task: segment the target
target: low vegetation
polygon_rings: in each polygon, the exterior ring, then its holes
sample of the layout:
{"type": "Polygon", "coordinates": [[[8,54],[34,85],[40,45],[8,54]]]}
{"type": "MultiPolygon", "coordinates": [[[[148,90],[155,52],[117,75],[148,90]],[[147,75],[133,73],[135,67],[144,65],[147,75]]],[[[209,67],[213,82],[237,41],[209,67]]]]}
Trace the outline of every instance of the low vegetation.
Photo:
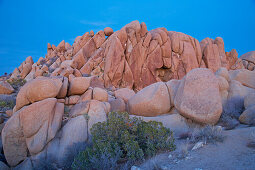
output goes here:
{"type": "Polygon", "coordinates": [[[255,130],[251,132],[251,138],[249,142],[247,143],[247,147],[255,149],[255,130]]]}
{"type": "Polygon", "coordinates": [[[222,133],[222,128],[218,126],[212,126],[208,125],[203,128],[198,130],[196,130],[194,131],[191,138],[191,142],[195,143],[199,142],[208,143],[212,143],[223,142],[224,140],[224,135],[222,133]]]}
{"type": "Polygon", "coordinates": [[[8,83],[16,90],[17,90],[21,87],[26,83],[26,80],[19,77],[18,78],[10,80],[7,80],[8,83]]]}
{"type": "Polygon", "coordinates": [[[91,129],[92,141],[91,145],[87,147],[84,151],[80,152],[74,160],[72,165],[72,169],[124,169],[128,168],[132,165],[137,161],[141,161],[148,157],[153,156],[159,151],[171,151],[175,149],[173,134],[171,131],[163,126],[162,123],[154,121],[146,122],[140,119],[136,118],[130,118],[128,113],[124,113],[110,112],[107,121],[105,122],[94,124],[91,129]]]}
{"type": "Polygon", "coordinates": [[[239,123],[238,118],[239,120],[239,117],[242,113],[244,110],[244,104],[243,99],[237,98],[239,97],[235,97],[231,99],[230,99],[225,103],[223,107],[223,111],[221,117],[219,121],[220,125],[224,126],[226,130],[229,130],[235,128],[239,123]]]}
{"type": "Polygon", "coordinates": [[[4,108],[13,109],[15,105],[16,104],[12,101],[1,101],[0,99],[0,108],[4,108]]]}

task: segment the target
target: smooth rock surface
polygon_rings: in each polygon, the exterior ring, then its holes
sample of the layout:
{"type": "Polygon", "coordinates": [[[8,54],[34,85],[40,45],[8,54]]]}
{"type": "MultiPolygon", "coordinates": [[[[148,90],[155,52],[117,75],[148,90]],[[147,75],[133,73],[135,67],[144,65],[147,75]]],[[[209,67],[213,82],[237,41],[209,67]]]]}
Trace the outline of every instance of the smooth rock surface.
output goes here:
{"type": "Polygon", "coordinates": [[[219,119],[221,115],[222,111],[222,104],[220,95],[219,91],[219,87],[217,79],[211,70],[207,69],[199,68],[198,69],[194,69],[187,74],[181,82],[178,89],[174,102],[176,108],[180,113],[183,117],[189,118],[197,122],[205,124],[216,124],[219,119]]]}
{"type": "Polygon", "coordinates": [[[168,89],[165,83],[161,82],[158,82],[146,87],[137,93],[132,97],[128,100],[128,112],[135,115],[142,116],[150,116],[148,117],[164,114],[170,111],[170,98],[169,94],[168,89]]]}

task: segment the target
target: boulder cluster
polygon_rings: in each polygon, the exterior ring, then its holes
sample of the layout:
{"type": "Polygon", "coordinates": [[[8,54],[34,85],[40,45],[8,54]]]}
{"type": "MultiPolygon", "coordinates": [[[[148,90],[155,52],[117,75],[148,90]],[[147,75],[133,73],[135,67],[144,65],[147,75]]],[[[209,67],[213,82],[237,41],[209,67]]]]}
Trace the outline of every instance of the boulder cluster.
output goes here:
{"type": "MultiPolygon", "coordinates": [[[[5,112],[10,118],[4,124],[1,131],[3,149],[6,160],[10,166],[19,169],[27,169],[38,166],[43,162],[53,162],[59,167],[67,162],[70,152],[75,150],[78,144],[87,144],[91,137],[90,129],[94,123],[105,121],[109,112],[114,111],[127,112],[134,116],[140,116],[147,120],[170,115],[170,119],[161,120],[166,126],[174,129],[185,121],[185,128],[190,123],[204,125],[208,124],[213,125],[217,124],[224,110],[225,104],[232,100],[236,99],[243,104],[245,109],[238,119],[241,123],[250,125],[255,123],[254,105],[255,99],[255,53],[251,52],[244,55],[239,59],[236,50],[225,52],[222,38],[211,39],[207,38],[199,42],[194,38],[182,33],[168,31],[162,27],[148,32],[145,24],[134,21],[124,27],[120,30],[115,32],[108,27],[96,34],[92,31],[76,38],[72,46],[63,40],[57,47],[48,43],[48,51],[45,58],[41,58],[34,64],[32,57],[28,57],[19,67],[14,70],[9,80],[14,80],[18,78],[26,79],[27,83],[18,91],[14,109],[5,112]]],[[[0,81],[0,95],[6,95],[14,92],[12,86],[5,81],[0,81]]]]}
{"type": "MultiPolygon", "coordinates": [[[[122,88],[126,87],[137,91],[153,83],[163,81],[168,81],[172,79],[181,79],[191,70],[195,68],[208,68],[215,71],[222,67],[229,69],[239,69],[244,68],[241,58],[240,60],[235,49],[230,52],[225,52],[223,39],[218,36],[215,40],[207,38],[200,42],[196,39],[188,35],[178,32],[168,31],[164,28],[157,28],[148,32],[146,24],[133,21],[114,33],[111,28],[107,27],[103,31],[99,31],[95,35],[93,31],[87,32],[83,35],[76,38],[72,46],[63,40],[58,46],[48,44],[46,58],[41,57],[35,64],[30,56],[17,68],[12,72],[12,78],[19,76],[28,80],[34,79],[39,76],[56,76],[60,75],[71,79],[74,77],[81,77],[84,75],[89,75],[98,76],[100,81],[102,81],[105,87],[109,87],[122,88]]],[[[255,67],[250,64],[252,61],[245,59],[249,64],[249,68],[255,67]]]]}

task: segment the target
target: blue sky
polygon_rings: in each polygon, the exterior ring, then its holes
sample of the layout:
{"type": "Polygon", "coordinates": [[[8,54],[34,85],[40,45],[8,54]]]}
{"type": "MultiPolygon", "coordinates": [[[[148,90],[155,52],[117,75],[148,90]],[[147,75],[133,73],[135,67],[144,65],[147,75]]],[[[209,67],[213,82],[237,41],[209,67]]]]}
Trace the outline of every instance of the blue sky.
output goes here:
{"type": "Polygon", "coordinates": [[[204,0],[170,0],[160,1],[140,0],[124,1],[112,0],[104,1],[68,0],[45,0],[41,1],[37,0],[0,0],[0,76],[5,72],[11,73],[14,68],[19,66],[21,62],[25,60],[26,57],[31,55],[36,62],[40,56],[46,55],[48,42],[56,45],[63,40],[72,44],[75,38],[79,35],[91,30],[97,31],[109,26],[118,31],[121,27],[134,20],[138,20],[141,22],[145,22],[149,30],[159,27],[164,27],[168,30],[183,32],[196,38],[200,41],[206,37],[215,38],[218,36],[223,37],[225,44],[225,50],[229,51],[234,48],[237,49],[239,56],[247,52],[255,50],[255,0],[212,0],[208,1],[204,0]]]}

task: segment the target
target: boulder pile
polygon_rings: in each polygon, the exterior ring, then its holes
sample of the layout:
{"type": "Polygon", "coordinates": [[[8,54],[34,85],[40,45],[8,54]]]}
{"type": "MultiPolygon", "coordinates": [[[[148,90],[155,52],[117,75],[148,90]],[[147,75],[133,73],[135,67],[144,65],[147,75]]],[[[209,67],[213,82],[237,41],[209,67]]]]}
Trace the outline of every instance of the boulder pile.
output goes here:
{"type": "MultiPolygon", "coordinates": [[[[255,58],[254,52],[247,53],[238,59],[237,51],[225,52],[222,38],[211,39],[207,38],[199,42],[194,38],[182,33],[168,31],[163,27],[148,32],[145,24],[134,21],[115,32],[108,27],[96,34],[92,31],[76,38],[72,46],[64,41],[57,46],[48,44],[48,51],[45,58],[41,58],[34,64],[32,57],[28,57],[19,67],[14,70],[9,80],[14,80],[18,78],[26,79],[27,83],[18,90],[14,108],[5,113],[9,118],[1,124],[1,133],[4,155],[9,166],[19,169],[30,169],[38,167],[44,162],[53,163],[59,168],[69,161],[71,155],[83,148],[90,142],[91,136],[90,130],[93,124],[106,120],[109,112],[114,111],[127,112],[133,116],[142,117],[145,121],[154,120],[161,121],[167,128],[174,129],[174,134],[188,129],[191,124],[208,125],[214,125],[218,123],[224,111],[226,103],[235,99],[245,108],[238,117],[241,123],[250,125],[255,124],[254,108],[255,96],[255,74],[254,70],[255,58]]],[[[0,81],[0,95],[10,95],[15,91],[12,86],[5,81],[0,81]]]]}
{"type": "Polygon", "coordinates": [[[181,79],[191,70],[195,68],[209,68],[214,72],[221,67],[225,67],[229,70],[240,69],[246,67],[253,68],[253,61],[246,57],[239,59],[236,50],[229,52],[225,52],[223,39],[218,36],[215,40],[207,38],[200,42],[196,39],[188,35],[178,32],[168,31],[164,28],[159,28],[149,31],[145,23],[140,23],[137,21],[133,21],[118,31],[114,32],[108,27],[94,34],[94,32],[87,32],[83,35],[76,38],[72,46],[63,40],[58,46],[48,44],[45,58],[41,57],[35,64],[30,56],[17,68],[13,71],[11,79],[20,76],[28,81],[39,76],[56,76],[60,75],[71,79],[75,77],[81,77],[85,75],[91,75],[98,76],[100,81],[107,87],[124,88],[129,88],[137,91],[153,83],[163,81],[168,81],[172,79],[181,79]]]}

